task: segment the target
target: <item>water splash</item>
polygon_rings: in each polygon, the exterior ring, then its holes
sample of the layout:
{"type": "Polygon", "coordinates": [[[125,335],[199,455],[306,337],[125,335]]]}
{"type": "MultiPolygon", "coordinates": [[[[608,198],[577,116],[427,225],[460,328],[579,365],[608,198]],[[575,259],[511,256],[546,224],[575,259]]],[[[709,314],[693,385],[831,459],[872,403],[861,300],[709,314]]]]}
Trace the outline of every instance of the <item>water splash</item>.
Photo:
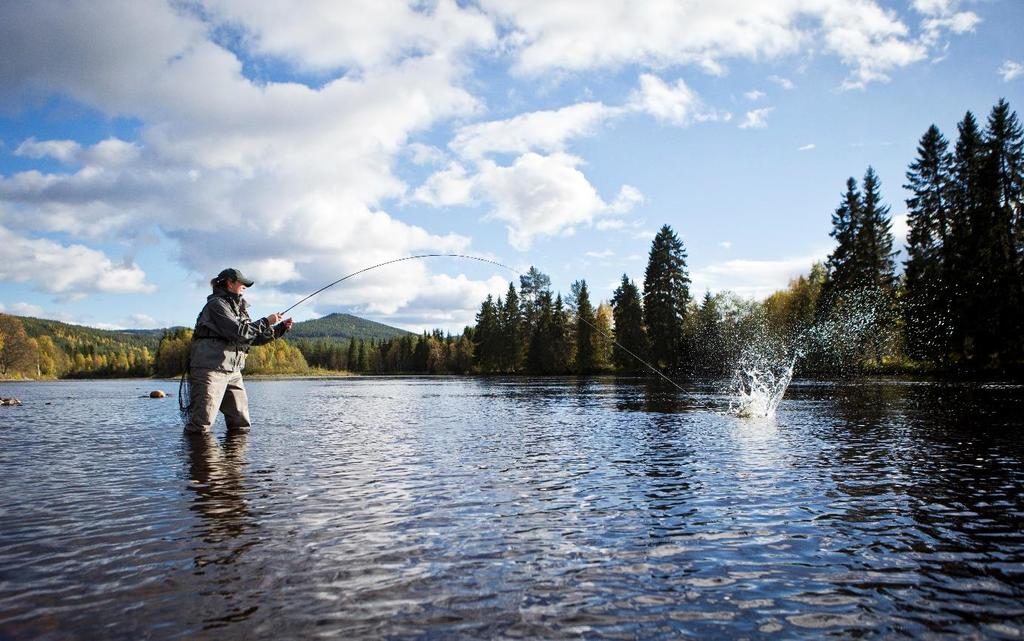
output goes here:
{"type": "Polygon", "coordinates": [[[797,357],[795,354],[788,362],[776,363],[769,363],[763,358],[743,358],[736,369],[730,385],[730,401],[729,412],[737,416],[748,418],[768,417],[773,415],[781,402],[792,379],[797,357]]]}
{"type": "Polygon", "coordinates": [[[775,413],[792,379],[797,362],[803,359],[810,367],[839,374],[858,371],[862,367],[883,365],[886,357],[896,351],[896,336],[891,293],[879,287],[865,287],[847,292],[827,306],[826,312],[801,329],[796,327],[787,333],[772,325],[764,315],[751,317],[746,333],[740,337],[738,353],[728,391],[730,413],[744,417],[768,417],[775,413]]]}

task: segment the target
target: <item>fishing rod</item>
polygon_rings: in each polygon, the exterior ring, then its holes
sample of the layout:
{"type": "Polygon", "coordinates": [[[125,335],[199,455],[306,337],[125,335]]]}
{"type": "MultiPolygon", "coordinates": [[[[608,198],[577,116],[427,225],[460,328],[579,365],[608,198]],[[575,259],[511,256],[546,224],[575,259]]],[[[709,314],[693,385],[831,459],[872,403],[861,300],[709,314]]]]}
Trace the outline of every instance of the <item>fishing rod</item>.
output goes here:
{"type": "MultiPolygon", "coordinates": [[[[283,311],[282,316],[299,305],[320,293],[355,276],[381,267],[405,261],[437,257],[466,259],[490,264],[506,269],[519,276],[524,275],[513,268],[496,261],[476,256],[461,254],[437,254],[422,254],[403,257],[382,262],[356,271],[346,275],[324,286],[301,299],[283,311]]],[[[653,365],[622,345],[610,335],[585,319],[579,319],[600,334],[611,341],[614,345],[628,354],[659,376],[681,391],[687,391],[653,365]]]]}
{"type": "Polygon", "coordinates": [[[358,270],[330,283],[308,295],[286,309],[281,314],[282,316],[292,309],[316,295],[352,277],[377,268],[392,264],[410,260],[438,257],[459,258],[468,259],[491,264],[510,270],[514,273],[519,274],[515,269],[495,261],[475,256],[459,254],[421,254],[389,260],[358,270]]]}

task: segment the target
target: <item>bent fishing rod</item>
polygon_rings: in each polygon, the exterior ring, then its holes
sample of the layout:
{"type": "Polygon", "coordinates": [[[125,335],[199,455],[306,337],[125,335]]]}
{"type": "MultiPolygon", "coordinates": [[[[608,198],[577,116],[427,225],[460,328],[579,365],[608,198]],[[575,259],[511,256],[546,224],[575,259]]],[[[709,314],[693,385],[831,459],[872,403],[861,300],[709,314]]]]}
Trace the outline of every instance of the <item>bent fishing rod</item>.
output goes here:
{"type": "MultiPolygon", "coordinates": [[[[477,261],[497,266],[510,271],[518,276],[524,275],[513,268],[496,261],[476,256],[461,254],[422,254],[403,257],[390,260],[366,267],[346,275],[324,286],[301,299],[280,313],[282,316],[299,305],[324,291],[360,274],[385,266],[405,261],[430,258],[457,258],[477,261]]],[[[609,340],[616,346],[681,391],[687,391],[653,365],[622,345],[610,335],[585,319],[580,319],[591,328],[609,340]]]]}

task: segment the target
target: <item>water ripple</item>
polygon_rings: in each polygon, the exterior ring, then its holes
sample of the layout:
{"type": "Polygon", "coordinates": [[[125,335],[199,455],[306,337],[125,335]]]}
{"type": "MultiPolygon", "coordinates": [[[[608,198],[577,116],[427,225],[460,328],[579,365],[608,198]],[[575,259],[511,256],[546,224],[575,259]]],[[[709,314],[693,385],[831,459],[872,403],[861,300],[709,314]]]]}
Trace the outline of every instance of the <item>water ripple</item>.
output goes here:
{"type": "Polygon", "coordinates": [[[5,639],[350,638],[767,638],[1021,638],[1024,634],[1024,453],[1019,437],[1024,387],[1004,385],[797,382],[772,418],[746,419],[728,414],[730,400],[715,382],[696,384],[690,393],[630,380],[374,379],[248,382],[256,426],[250,435],[182,436],[173,401],[141,398],[150,382],[127,381],[2,384],[4,394],[26,402],[0,415],[0,637],[5,639]]]}

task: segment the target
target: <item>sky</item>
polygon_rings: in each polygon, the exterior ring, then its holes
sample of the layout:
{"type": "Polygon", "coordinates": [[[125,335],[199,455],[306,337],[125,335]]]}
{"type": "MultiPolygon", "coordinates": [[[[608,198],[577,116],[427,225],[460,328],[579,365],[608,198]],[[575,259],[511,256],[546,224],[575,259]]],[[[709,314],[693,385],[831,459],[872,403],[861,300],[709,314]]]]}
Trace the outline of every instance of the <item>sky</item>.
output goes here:
{"type": "Polygon", "coordinates": [[[471,254],[509,267],[454,257],[404,261],[359,275],[295,308],[296,321],[341,311],[416,331],[439,328],[455,332],[472,322],[486,294],[501,295],[531,264],[550,276],[555,289],[567,294],[573,280],[586,279],[594,301],[608,300],[624,273],[641,284],[652,239],[662,225],[670,225],[685,245],[693,297],[728,290],[745,297],[763,298],[829,255],[831,216],[850,176],[861,179],[869,165],[877,171],[899,247],[906,232],[905,173],[923,133],[933,123],[952,141],[966,110],[983,120],[1001,97],[1019,114],[1024,104],[1024,0],[414,0],[174,0],[13,0],[0,3],[0,312],[108,328],[192,326],[218,271],[235,266],[257,282],[246,294],[256,316],[280,311],[321,286],[370,265],[416,254],[471,254]]]}

